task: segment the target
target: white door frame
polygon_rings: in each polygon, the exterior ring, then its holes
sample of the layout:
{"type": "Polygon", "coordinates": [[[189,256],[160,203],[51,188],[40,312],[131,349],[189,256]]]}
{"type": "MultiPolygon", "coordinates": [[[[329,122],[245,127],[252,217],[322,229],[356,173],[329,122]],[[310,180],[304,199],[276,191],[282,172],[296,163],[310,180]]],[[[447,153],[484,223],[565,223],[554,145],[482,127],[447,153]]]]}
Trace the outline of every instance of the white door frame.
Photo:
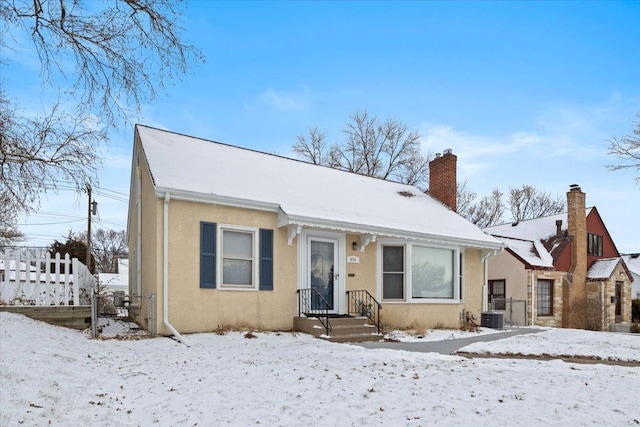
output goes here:
{"type": "Polygon", "coordinates": [[[297,236],[298,252],[298,289],[307,289],[311,287],[309,282],[310,274],[310,244],[311,240],[332,241],[336,243],[335,248],[334,283],[334,309],[329,313],[338,314],[345,314],[345,286],[346,272],[345,241],[346,237],[344,233],[310,230],[304,230],[297,236]]]}

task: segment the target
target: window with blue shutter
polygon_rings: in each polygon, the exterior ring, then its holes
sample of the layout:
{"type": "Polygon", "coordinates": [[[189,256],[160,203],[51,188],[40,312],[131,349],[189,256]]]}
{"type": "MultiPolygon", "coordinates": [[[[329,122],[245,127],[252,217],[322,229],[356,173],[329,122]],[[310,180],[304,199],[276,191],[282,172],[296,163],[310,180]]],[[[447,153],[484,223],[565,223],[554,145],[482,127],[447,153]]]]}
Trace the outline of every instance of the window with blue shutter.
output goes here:
{"type": "Polygon", "coordinates": [[[200,288],[216,288],[216,256],[217,234],[217,224],[215,223],[201,222],[200,239],[200,288]]]}
{"type": "Polygon", "coordinates": [[[262,290],[273,290],[273,230],[269,229],[259,229],[260,243],[260,266],[259,289],[262,290]]]}

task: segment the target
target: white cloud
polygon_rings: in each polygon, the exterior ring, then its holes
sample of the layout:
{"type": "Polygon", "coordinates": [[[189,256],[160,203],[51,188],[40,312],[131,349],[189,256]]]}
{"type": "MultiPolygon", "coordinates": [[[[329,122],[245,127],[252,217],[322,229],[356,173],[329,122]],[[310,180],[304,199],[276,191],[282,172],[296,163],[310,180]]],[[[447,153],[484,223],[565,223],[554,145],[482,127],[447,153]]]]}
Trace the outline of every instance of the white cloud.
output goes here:
{"type": "Polygon", "coordinates": [[[311,96],[309,88],[303,85],[299,91],[277,91],[272,88],[270,88],[258,95],[258,100],[264,104],[277,110],[290,112],[293,111],[304,111],[308,109],[310,104],[311,96]]]}

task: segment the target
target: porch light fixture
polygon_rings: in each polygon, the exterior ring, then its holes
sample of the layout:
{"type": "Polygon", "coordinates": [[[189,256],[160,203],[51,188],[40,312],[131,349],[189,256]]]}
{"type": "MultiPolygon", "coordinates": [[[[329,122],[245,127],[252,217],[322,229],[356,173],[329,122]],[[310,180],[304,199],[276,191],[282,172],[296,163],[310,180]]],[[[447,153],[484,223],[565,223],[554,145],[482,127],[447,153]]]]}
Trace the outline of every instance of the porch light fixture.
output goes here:
{"type": "Polygon", "coordinates": [[[352,243],[352,249],[354,250],[358,250],[359,247],[358,242],[354,241],[352,243]]]}

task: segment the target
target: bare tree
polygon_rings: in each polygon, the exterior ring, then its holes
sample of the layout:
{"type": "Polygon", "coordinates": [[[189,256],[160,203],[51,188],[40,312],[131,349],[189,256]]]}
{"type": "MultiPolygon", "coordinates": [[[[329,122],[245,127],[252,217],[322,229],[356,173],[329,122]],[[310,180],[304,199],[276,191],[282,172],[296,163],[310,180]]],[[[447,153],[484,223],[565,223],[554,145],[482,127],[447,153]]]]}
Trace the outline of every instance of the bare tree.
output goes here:
{"type": "MultiPolygon", "coordinates": [[[[105,273],[117,273],[117,262],[118,258],[128,258],[128,253],[126,233],[123,229],[119,231],[101,228],[92,233],[91,242],[92,261],[95,263],[95,269],[100,272],[105,273]]],[[[82,242],[86,247],[87,237],[87,232],[83,231],[72,235],[73,239],[82,242]]]]}
{"type": "MultiPolygon", "coordinates": [[[[80,189],[96,180],[95,172],[100,161],[100,147],[107,142],[107,129],[116,127],[121,120],[127,122],[140,111],[141,104],[154,99],[166,81],[185,74],[189,64],[203,60],[199,51],[181,40],[182,3],[172,0],[113,0],[97,3],[71,0],[0,0],[0,51],[14,50],[12,43],[18,40],[30,40],[41,63],[41,80],[43,91],[58,92],[58,99],[40,115],[26,112],[4,92],[0,90],[0,196],[16,209],[27,212],[37,208],[40,194],[46,189],[56,190],[59,180],[69,180],[80,189]]],[[[4,215],[0,222],[15,228],[15,216],[4,215]]],[[[3,233],[4,227],[0,231],[0,238],[12,239],[11,234],[3,233]]],[[[3,55],[0,67],[7,64],[7,56],[3,55]]]]}
{"type": "Polygon", "coordinates": [[[510,221],[514,222],[557,214],[566,211],[566,202],[559,196],[553,197],[548,193],[526,184],[519,187],[509,187],[508,191],[509,197],[506,203],[503,199],[504,195],[498,188],[494,188],[490,194],[483,196],[479,199],[477,194],[469,189],[466,182],[457,186],[458,213],[481,228],[497,225],[505,221],[505,213],[507,208],[511,214],[510,221]]]}
{"type": "Polygon", "coordinates": [[[12,105],[4,97],[0,91],[0,197],[8,201],[14,212],[29,212],[37,203],[39,194],[48,189],[57,189],[57,183],[62,180],[74,183],[79,189],[94,181],[99,145],[106,137],[103,130],[95,128],[96,121],[94,116],[83,114],[73,116],[60,110],[60,105],[56,104],[50,112],[43,117],[29,118],[20,116],[12,105]]]}
{"type": "Polygon", "coordinates": [[[509,187],[509,199],[508,203],[513,221],[518,221],[542,217],[557,214],[565,211],[566,204],[564,199],[559,196],[552,197],[551,194],[537,189],[533,186],[524,184],[522,187],[509,187]]]}
{"type": "MultiPolygon", "coordinates": [[[[632,168],[636,168],[636,171],[640,171],[640,113],[638,113],[638,121],[636,122],[631,134],[620,138],[615,137],[609,140],[608,154],[615,156],[618,160],[618,163],[606,165],[610,171],[632,168]]],[[[640,174],[635,179],[640,185],[640,174]]]]}
{"type": "Polygon", "coordinates": [[[459,181],[457,184],[457,213],[466,218],[472,217],[470,211],[474,205],[474,202],[478,195],[474,192],[468,187],[468,181],[466,180],[461,183],[459,181]]]}
{"type": "Polygon", "coordinates": [[[471,204],[466,213],[465,217],[471,222],[481,228],[492,226],[501,223],[503,218],[505,207],[502,199],[504,194],[495,187],[489,195],[482,196],[478,202],[471,204]]]}
{"type": "Polygon", "coordinates": [[[392,117],[381,123],[375,116],[370,116],[367,111],[361,112],[356,111],[351,117],[342,132],[347,138],[342,142],[332,144],[327,148],[326,133],[310,127],[309,137],[299,136],[298,141],[292,148],[298,157],[306,161],[368,176],[415,185],[424,189],[428,180],[428,166],[430,155],[423,155],[420,150],[420,134],[416,131],[410,131],[406,124],[392,117]]]}
{"type": "Polygon", "coordinates": [[[297,137],[298,141],[292,148],[294,152],[299,157],[314,164],[321,165],[326,165],[329,163],[326,151],[326,132],[322,132],[316,127],[310,127],[308,137],[301,135],[297,137]]]}

